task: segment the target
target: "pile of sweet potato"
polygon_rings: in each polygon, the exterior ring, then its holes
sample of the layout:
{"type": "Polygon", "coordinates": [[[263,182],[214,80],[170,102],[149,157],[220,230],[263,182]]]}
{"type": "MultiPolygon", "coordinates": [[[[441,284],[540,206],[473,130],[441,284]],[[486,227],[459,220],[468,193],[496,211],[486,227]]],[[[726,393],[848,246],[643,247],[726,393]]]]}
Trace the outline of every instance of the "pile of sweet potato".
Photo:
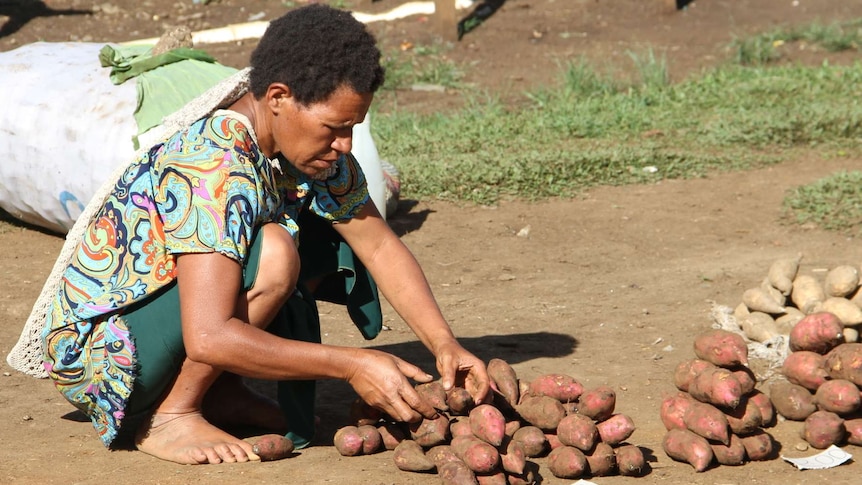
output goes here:
{"type": "Polygon", "coordinates": [[[757,378],[748,367],[748,348],[742,336],[726,330],[709,330],[697,336],[694,343],[695,358],[680,362],[675,369],[673,380],[678,392],[663,399],[660,416],[667,432],[663,440],[663,449],[670,458],[690,464],[699,473],[716,463],[723,465],[741,465],[748,461],[767,460],[775,457],[773,437],[763,428],[774,425],[774,408],[768,396],[755,388],[757,378]]]}
{"type": "Polygon", "coordinates": [[[778,413],[789,420],[804,421],[802,436],[811,446],[821,449],[845,442],[856,445],[862,445],[862,396],[859,389],[862,384],[862,343],[848,343],[844,341],[844,325],[836,315],[828,312],[818,312],[807,315],[794,326],[790,334],[790,353],[782,365],[782,372],[788,381],[776,381],[770,387],[770,396],[778,413]]]}
{"type": "Polygon", "coordinates": [[[446,392],[439,381],[415,386],[421,396],[438,411],[437,417],[410,424],[397,422],[359,401],[355,401],[350,413],[353,424],[339,429],[334,436],[335,447],[344,457],[392,450],[396,468],[405,471],[437,474],[444,484],[514,485],[541,483],[538,459],[545,462],[550,473],[559,478],[612,475],[641,476],[648,473],[649,467],[640,448],[625,441],[636,431],[632,419],[616,410],[616,394],[612,388],[603,385],[587,390],[576,378],[560,373],[545,374],[528,381],[519,380],[513,368],[501,359],[490,359],[488,369],[494,389],[493,402],[476,405],[467,391],[458,387],[446,392]]]}
{"type": "Polygon", "coordinates": [[[813,313],[828,312],[837,316],[844,325],[844,341],[849,342],[859,341],[859,327],[862,322],[862,291],[860,287],[860,269],[853,265],[842,265],[818,271],[800,272],[800,257],[779,259],[772,263],[766,276],[759,286],[749,288],[743,292],[742,301],[734,310],[733,314],[743,333],[748,339],[759,342],[765,342],[779,335],[788,335],[795,325],[805,316],[813,313]]]}

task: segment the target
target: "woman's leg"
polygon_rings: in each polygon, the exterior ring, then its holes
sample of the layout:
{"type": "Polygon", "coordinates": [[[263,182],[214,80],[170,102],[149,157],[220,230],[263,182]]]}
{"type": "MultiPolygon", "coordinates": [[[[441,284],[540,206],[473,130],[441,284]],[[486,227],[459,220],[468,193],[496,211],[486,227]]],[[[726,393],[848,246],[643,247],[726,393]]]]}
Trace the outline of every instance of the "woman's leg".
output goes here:
{"type": "MultiPolygon", "coordinates": [[[[155,405],[151,418],[145,421],[138,430],[135,442],[140,450],[166,460],[181,463],[212,463],[244,461],[254,457],[251,445],[210,424],[201,414],[205,396],[222,373],[219,369],[185,358],[173,382],[169,384],[162,398],[155,405]]],[[[299,257],[292,239],[283,229],[274,224],[266,224],[258,235],[255,245],[259,245],[259,263],[252,287],[239,298],[237,316],[260,328],[265,328],[283,305],[295,287],[299,268],[299,257]]],[[[259,408],[251,409],[233,402],[234,409],[248,417],[259,408]]],[[[232,401],[249,395],[232,393],[232,401]]]]}

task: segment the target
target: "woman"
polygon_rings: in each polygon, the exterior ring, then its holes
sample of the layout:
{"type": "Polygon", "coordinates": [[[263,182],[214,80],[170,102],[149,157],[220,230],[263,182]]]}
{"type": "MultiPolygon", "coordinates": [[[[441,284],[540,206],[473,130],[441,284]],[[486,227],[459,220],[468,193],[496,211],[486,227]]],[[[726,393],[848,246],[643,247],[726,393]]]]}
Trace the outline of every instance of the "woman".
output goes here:
{"type": "Polygon", "coordinates": [[[147,454],[178,463],[242,462],[259,459],[250,444],[216,427],[227,418],[244,423],[285,427],[299,447],[307,443],[313,432],[313,380],[327,378],[347,380],[363,400],[403,422],[436,415],[415,391],[410,381],[428,382],[432,376],[400,358],[379,351],[323,345],[311,291],[318,280],[300,276],[301,213],[312,214],[329,222],[370,271],[380,290],[434,356],[444,386],[465,385],[478,403],[489,396],[489,381],[483,362],[459,345],[439,309],[418,263],[370,202],[363,173],[351,154],[352,128],[363,120],[384,76],[373,37],[349,13],[317,4],[294,10],[272,23],[252,55],[248,91],[224,110],[214,111],[151,148],[125,171],[91,223],[64,273],[42,335],[46,370],[67,399],[89,415],[103,442],[111,448],[130,442],[147,454]],[[235,376],[279,380],[278,406],[271,405],[245,389],[235,376]]]}

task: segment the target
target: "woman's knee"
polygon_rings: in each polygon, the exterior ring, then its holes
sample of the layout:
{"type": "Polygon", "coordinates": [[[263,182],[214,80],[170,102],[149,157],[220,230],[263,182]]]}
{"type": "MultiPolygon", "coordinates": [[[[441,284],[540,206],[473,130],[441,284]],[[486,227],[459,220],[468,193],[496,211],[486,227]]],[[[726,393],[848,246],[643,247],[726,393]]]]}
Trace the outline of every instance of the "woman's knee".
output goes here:
{"type": "Polygon", "coordinates": [[[283,302],[292,294],[296,287],[300,268],[299,254],[295,242],[289,233],[282,227],[273,223],[265,225],[262,229],[262,240],[260,260],[254,285],[250,291],[250,299],[263,296],[283,302]]]}

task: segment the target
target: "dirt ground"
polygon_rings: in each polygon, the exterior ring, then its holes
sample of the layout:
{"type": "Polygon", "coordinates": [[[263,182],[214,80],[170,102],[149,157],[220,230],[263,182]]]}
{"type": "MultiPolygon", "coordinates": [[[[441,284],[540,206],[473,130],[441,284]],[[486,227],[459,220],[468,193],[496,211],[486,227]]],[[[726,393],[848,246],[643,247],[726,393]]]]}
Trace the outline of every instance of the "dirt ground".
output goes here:
{"type": "MultiPolygon", "coordinates": [[[[803,253],[803,272],[862,262],[862,249],[855,238],[822,230],[780,224],[780,204],[787,190],[844,169],[858,169],[862,160],[837,157],[833,152],[812,151],[777,166],[750,172],[712,175],[702,179],[592,190],[581,199],[532,203],[510,201],[493,207],[459,206],[432,200],[409,202],[391,222],[422,263],[443,310],[464,345],[486,361],[496,356],[510,362],[523,379],[549,372],[565,372],[582,380],[587,387],[608,384],[617,391],[617,410],[632,417],[638,429],[628,441],[647,451],[652,471],[644,478],[604,477],[590,479],[597,484],[647,483],[739,484],[760,483],[859,483],[861,468],[855,461],[829,470],[799,471],[781,459],[714,468],[697,475],[690,466],[670,460],[660,448],[664,429],[658,417],[661,398],[674,390],[670,375],[678,361],[693,357],[693,337],[712,323],[709,315],[712,302],[735,306],[746,288],[757,285],[775,259],[803,253]]],[[[665,55],[674,80],[726,60],[731,39],[777,26],[862,18],[862,2],[825,0],[699,0],[681,12],[667,9],[663,0],[509,0],[494,16],[452,48],[452,59],[471,64],[466,81],[513,99],[526,88],[555,80],[558,61],[577,56],[625,64],[629,52],[649,48],[665,55]]],[[[321,383],[319,411],[323,426],[316,445],[287,460],[270,463],[190,467],[166,463],[137,452],[109,452],[103,448],[89,423],[81,421],[49,383],[17,373],[4,363],[0,378],[0,483],[280,483],[437,484],[436,476],[398,472],[389,453],[345,459],[330,445],[333,432],[344,423],[352,391],[340,382],[321,383]]],[[[282,2],[263,0],[223,0],[204,5],[185,0],[108,1],[72,0],[14,1],[0,2],[0,51],[35,41],[117,41],[160,35],[165,24],[185,23],[195,30],[279,15],[287,9],[282,2]]],[[[0,222],[0,353],[5,356],[12,347],[61,246],[62,238],[7,220],[0,222]]],[[[388,349],[433,371],[432,362],[391,308],[384,306],[388,331],[369,343],[354,330],[340,306],[321,307],[326,343],[388,349]]],[[[428,18],[412,17],[395,22],[371,25],[383,45],[430,42],[436,35],[428,18]]],[[[399,107],[425,111],[458,100],[455,94],[400,92],[399,107]]],[[[787,456],[810,455],[814,450],[798,451],[800,423],[782,422],[769,430],[787,456]]],[[[244,66],[252,41],[204,47],[227,65],[244,66]]],[[[804,62],[845,62],[858,59],[858,53],[835,55],[796,46],[786,52],[790,60],[804,62]]],[[[383,11],[398,5],[394,0],[352,2],[357,11],[383,11]]],[[[539,457],[544,484],[572,483],[553,477],[539,457]]],[[[850,454],[862,453],[859,447],[845,446],[850,454]]]]}

